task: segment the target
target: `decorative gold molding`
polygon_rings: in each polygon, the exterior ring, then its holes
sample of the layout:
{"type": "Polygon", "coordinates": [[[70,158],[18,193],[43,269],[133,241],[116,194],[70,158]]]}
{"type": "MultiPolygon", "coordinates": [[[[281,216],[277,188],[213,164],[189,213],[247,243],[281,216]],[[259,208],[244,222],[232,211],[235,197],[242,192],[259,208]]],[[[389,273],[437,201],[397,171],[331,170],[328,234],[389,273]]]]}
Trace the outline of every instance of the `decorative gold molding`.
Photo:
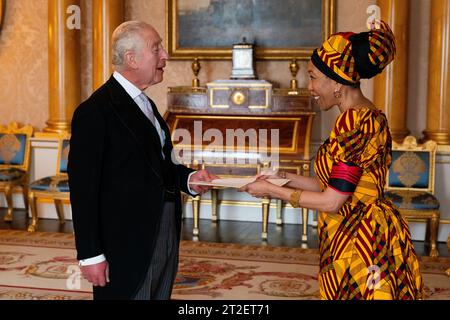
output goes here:
{"type": "Polygon", "coordinates": [[[56,141],[59,137],[60,133],[56,132],[35,132],[34,134],[34,138],[45,139],[56,141]]]}
{"type": "MultiPolygon", "coordinates": [[[[439,144],[445,145],[449,145],[450,143],[450,132],[443,132],[430,130],[427,130],[423,131],[425,138],[428,139],[436,141],[439,144]]],[[[445,117],[447,115],[443,113],[441,117],[445,117]]]]}
{"type": "MultiPolygon", "coordinates": [[[[418,222],[422,223],[427,222],[427,219],[423,218],[407,218],[408,222],[413,222],[417,223],[418,222]]],[[[450,224],[450,220],[448,219],[442,219],[438,221],[440,225],[446,224],[450,224]]]]}
{"type": "MultiPolygon", "coordinates": [[[[194,58],[213,60],[224,59],[231,59],[232,55],[232,49],[216,48],[179,48],[178,44],[177,19],[177,11],[178,5],[177,0],[166,0],[166,45],[170,56],[174,59],[179,59],[190,60],[194,58]]],[[[303,60],[309,60],[314,47],[286,48],[259,48],[257,47],[255,51],[256,60],[290,60],[294,57],[303,60]]],[[[322,0],[322,41],[328,38],[331,34],[335,32],[336,0],[322,0]]]]}
{"type": "Polygon", "coordinates": [[[295,94],[290,88],[273,88],[273,95],[277,95],[290,96],[290,95],[301,96],[310,97],[310,93],[308,89],[306,88],[298,88],[295,90],[295,94]]]}
{"type": "Polygon", "coordinates": [[[168,93],[185,94],[206,94],[207,90],[207,88],[205,87],[198,87],[182,86],[179,86],[175,87],[168,87],[168,93]]]}

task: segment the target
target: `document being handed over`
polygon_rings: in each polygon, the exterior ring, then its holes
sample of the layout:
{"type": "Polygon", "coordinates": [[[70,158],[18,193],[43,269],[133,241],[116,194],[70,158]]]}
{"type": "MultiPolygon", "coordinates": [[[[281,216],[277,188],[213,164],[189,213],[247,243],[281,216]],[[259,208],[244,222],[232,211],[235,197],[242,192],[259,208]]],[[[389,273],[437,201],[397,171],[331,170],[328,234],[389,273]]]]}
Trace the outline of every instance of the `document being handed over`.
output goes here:
{"type": "MultiPolygon", "coordinates": [[[[250,177],[248,178],[233,178],[215,179],[209,182],[201,181],[192,182],[189,184],[198,185],[203,185],[219,187],[232,188],[240,188],[252,182],[256,181],[256,177],[250,177]]],[[[278,186],[282,186],[290,181],[289,179],[270,178],[265,180],[278,186]]]]}

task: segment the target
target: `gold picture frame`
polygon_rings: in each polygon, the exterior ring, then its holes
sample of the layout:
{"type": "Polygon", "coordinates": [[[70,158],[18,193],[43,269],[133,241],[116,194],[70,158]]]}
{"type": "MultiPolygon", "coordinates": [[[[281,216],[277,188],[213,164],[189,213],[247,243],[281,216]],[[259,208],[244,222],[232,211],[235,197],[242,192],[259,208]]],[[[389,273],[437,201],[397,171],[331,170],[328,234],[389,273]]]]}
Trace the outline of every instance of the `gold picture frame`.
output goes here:
{"type": "Polygon", "coordinates": [[[166,46],[172,59],[189,60],[196,58],[214,60],[231,59],[233,44],[241,42],[243,35],[251,34],[247,41],[252,42],[252,37],[266,43],[260,46],[256,40],[255,58],[259,60],[289,60],[293,58],[304,60],[309,59],[313,49],[321,45],[324,40],[335,31],[335,0],[305,0],[289,3],[297,7],[292,9],[281,6],[279,0],[265,0],[265,7],[253,7],[254,1],[248,0],[207,1],[187,0],[166,0],[166,46]],[[282,19],[271,21],[267,19],[277,19],[273,9],[277,10],[282,19]],[[266,31],[258,27],[263,25],[267,27],[266,31]],[[301,45],[302,41],[309,44],[301,45]],[[288,18],[285,13],[289,13],[288,18]]]}
{"type": "Polygon", "coordinates": [[[4,12],[4,6],[5,8],[4,1],[6,0],[0,0],[0,30],[1,32],[3,22],[4,12]]]}

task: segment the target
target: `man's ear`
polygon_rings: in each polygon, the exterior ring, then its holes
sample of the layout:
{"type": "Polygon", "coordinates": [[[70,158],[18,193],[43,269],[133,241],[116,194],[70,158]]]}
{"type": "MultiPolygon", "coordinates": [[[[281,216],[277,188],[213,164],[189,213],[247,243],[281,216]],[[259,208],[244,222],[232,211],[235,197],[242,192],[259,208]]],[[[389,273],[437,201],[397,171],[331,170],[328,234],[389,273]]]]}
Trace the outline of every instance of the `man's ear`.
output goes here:
{"type": "Polygon", "coordinates": [[[128,68],[133,69],[137,69],[136,54],[132,51],[127,51],[124,56],[124,63],[128,68]]]}
{"type": "Polygon", "coordinates": [[[342,84],[335,81],[334,91],[341,92],[342,86],[343,86],[342,84]]]}

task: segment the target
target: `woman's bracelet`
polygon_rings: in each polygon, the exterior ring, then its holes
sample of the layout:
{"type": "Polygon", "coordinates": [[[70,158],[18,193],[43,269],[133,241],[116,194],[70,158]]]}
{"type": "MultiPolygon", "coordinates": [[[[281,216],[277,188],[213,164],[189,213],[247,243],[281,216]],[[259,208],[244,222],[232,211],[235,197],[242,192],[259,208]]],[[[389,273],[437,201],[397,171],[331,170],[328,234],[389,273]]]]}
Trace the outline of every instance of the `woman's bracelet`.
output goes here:
{"type": "Polygon", "coordinates": [[[292,192],[290,196],[290,200],[289,202],[293,208],[297,208],[300,207],[299,200],[300,202],[301,193],[302,195],[303,190],[298,189],[293,192],[292,192]]]}

